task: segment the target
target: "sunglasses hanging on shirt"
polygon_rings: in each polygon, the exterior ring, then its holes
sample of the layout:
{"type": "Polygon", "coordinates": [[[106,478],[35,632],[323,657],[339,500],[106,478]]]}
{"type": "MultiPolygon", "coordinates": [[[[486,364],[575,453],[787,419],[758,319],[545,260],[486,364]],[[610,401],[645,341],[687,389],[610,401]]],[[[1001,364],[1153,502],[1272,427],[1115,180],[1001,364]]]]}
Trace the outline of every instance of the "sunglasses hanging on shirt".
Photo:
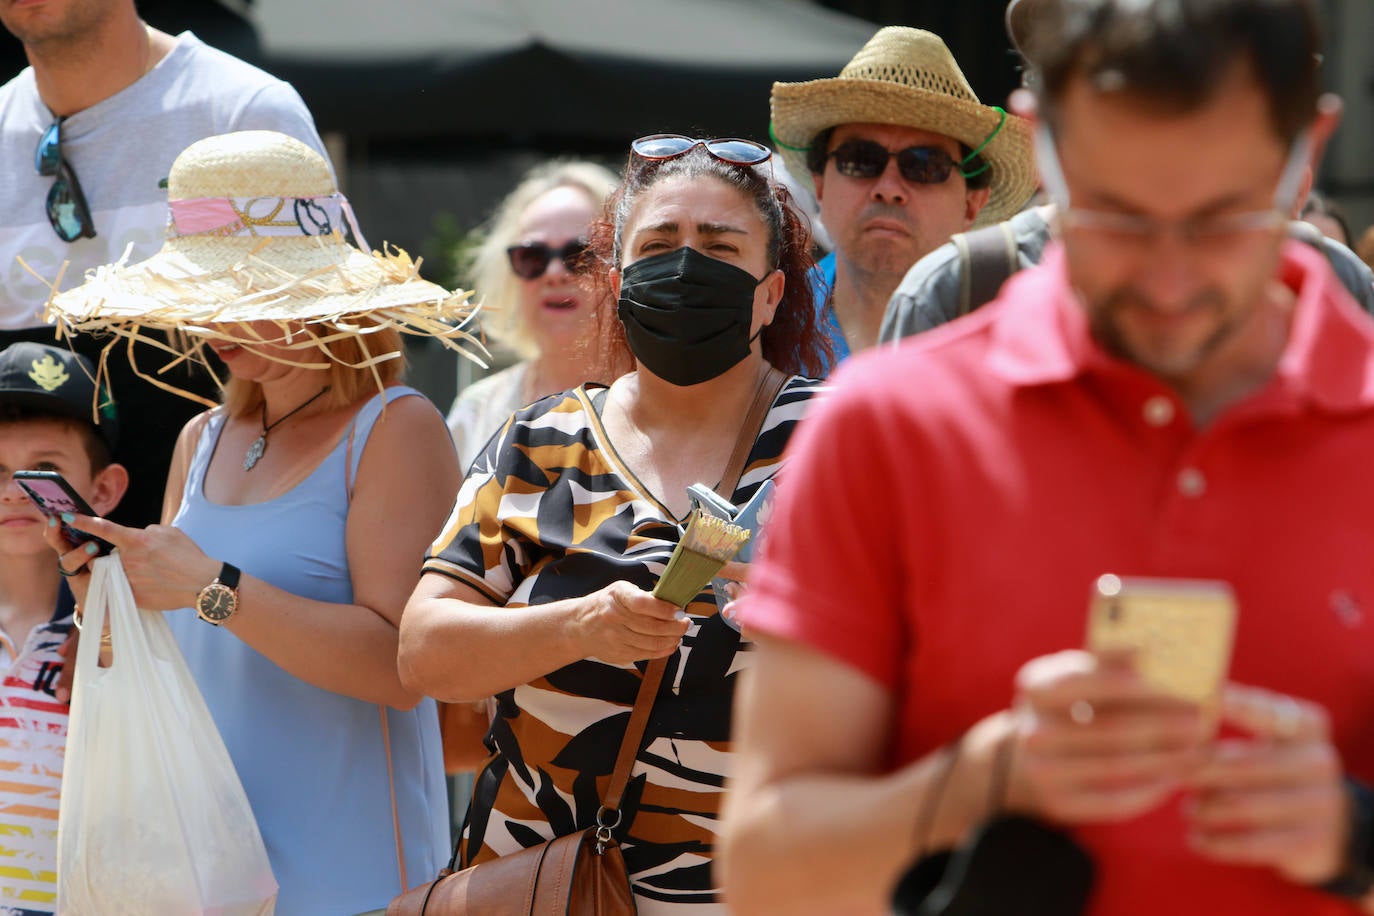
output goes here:
{"type": "Polygon", "coordinates": [[[61,126],[65,119],[58,117],[44,132],[35,151],[35,168],[41,176],[55,178],[46,200],[46,212],[51,226],[60,239],[72,243],[80,238],[95,238],[96,233],[89,207],[74,170],[63,156],[61,146],[61,126]]]}
{"type": "Polygon", "coordinates": [[[568,272],[575,274],[584,272],[589,268],[586,255],[588,244],[584,239],[574,239],[555,249],[542,242],[526,243],[508,247],[506,251],[512,271],[519,277],[526,280],[533,280],[543,276],[555,258],[561,260],[568,272]]]}

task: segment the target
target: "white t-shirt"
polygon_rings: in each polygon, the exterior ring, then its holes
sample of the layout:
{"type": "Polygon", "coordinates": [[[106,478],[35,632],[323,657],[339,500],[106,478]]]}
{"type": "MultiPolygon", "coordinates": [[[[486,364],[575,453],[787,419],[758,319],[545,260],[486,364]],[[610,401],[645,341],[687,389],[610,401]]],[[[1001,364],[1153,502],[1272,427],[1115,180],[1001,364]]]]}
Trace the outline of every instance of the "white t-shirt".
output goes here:
{"type": "Polygon", "coordinates": [[[454,401],[447,418],[447,423],[459,457],[460,469],[465,473],[491,437],[502,428],[506,420],[524,404],[523,391],[529,363],[521,362],[480,380],[465,388],[454,401]]]}
{"type": "Polygon", "coordinates": [[[190,31],[179,35],[175,46],[151,71],[120,92],[66,119],[62,127],[62,154],[77,175],[93,217],[97,238],[63,242],[48,223],[45,201],[54,178],[39,175],[34,164],[35,147],[55,118],[37,94],[33,70],[28,67],[0,89],[0,331],[41,326],[41,309],[50,292],[48,285],[69,261],[61,280],[62,290],[81,284],[88,269],[117,260],[132,245],[131,263],[150,257],[161,247],[165,236],[167,191],[158,184],[168,176],[173,161],[191,143],[216,134],[249,129],[277,129],[325,153],[312,118],[297,92],[287,83],[201,42],[190,31]]]}

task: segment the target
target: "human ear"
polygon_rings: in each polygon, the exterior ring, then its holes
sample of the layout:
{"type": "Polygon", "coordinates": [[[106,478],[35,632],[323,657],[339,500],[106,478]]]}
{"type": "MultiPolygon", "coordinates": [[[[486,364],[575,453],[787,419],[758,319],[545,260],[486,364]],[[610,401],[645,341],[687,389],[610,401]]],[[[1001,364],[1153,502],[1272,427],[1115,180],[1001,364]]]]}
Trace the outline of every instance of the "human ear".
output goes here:
{"type": "Polygon", "coordinates": [[[92,488],[89,501],[92,508],[101,516],[105,516],[116,507],[129,487],[129,475],[127,469],[119,464],[111,463],[95,475],[92,481],[92,488]]]}
{"type": "Polygon", "coordinates": [[[987,204],[990,198],[990,187],[975,189],[967,189],[966,194],[965,227],[971,226],[976,219],[978,215],[987,204]]]}
{"type": "Polygon", "coordinates": [[[785,291],[785,273],[780,269],[775,269],[758,285],[764,297],[760,304],[756,295],[755,305],[755,322],[758,328],[766,327],[772,323],[785,291]]]}

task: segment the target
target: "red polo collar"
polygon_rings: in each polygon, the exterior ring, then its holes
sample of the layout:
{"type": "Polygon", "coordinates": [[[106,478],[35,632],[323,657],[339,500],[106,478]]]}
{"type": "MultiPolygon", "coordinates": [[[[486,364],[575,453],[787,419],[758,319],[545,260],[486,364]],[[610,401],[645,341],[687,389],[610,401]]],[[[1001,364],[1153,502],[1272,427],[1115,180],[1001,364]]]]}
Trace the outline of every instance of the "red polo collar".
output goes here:
{"type": "MultiPolygon", "coordinates": [[[[1356,305],[1330,269],[1323,255],[1304,242],[1286,241],[1281,253],[1281,280],[1298,295],[1290,335],[1272,383],[1252,397],[1297,405],[1305,403],[1336,414],[1374,408],[1374,323],[1356,305]]],[[[1085,314],[1068,282],[1063,247],[1057,242],[1048,247],[1040,266],[1023,271],[1012,279],[999,297],[1003,310],[991,329],[989,368],[1012,385],[1033,386],[1066,382],[1088,372],[1145,375],[1143,371],[1107,353],[1092,339],[1085,314]]]]}

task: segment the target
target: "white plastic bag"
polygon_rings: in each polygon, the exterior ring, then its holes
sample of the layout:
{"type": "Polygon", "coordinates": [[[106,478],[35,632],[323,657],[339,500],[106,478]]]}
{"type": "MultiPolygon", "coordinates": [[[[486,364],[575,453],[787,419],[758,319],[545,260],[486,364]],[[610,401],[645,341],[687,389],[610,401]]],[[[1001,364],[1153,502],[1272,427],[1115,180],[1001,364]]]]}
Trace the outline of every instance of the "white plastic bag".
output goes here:
{"type": "Polygon", "coordinates": [[[192,916],[271,916],[278,889],[251,807],[211,715],[161,613],[138,610],[117,554],[93,560],[93,575],[84,611],[84,635],[79,644],[61,797],[58,844],[58,913],[79,916],[192,916]],[[108,611],[114,658],[109,668],[98,667],[99,643],[108,611]]]}

